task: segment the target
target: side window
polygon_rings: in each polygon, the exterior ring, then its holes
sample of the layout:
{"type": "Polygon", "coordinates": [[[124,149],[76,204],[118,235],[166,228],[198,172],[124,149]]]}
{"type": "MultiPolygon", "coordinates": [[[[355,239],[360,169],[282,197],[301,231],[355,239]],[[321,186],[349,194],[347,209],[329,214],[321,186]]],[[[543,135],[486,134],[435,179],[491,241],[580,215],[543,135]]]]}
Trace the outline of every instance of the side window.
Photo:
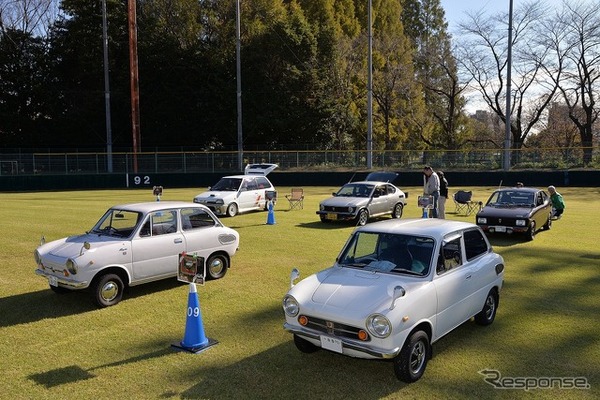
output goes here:
{"type": "Polygon", "coordinates": [[[257,177],[256,179],[259,190],[260,189],[270,188],[271,186],[268,180],[264,177],[257,177]]]}
{"type": "Polygon", "coordinates": [[[488,245],[482,233],[476,229],[472,229],[474,230],[469,230],[464,233],[464,237],[466,257],[468,261],[488,252],[488,245]]]}
{"type": "Polygon", "coordinates": [[[390,195],[394,194],[396,190],[392,185],[386,185],[387,190],[387,194],[390,195]]]}
{"type": "Polygon", "coordinates": [[[461,236],[454,236],[450,239],[444,240],[438,259],[437,271],[439,275],[452,269],[454,269],[462,265],[462,255],[461,236]]]}
{"type": "Polygon", "coordinates": [[[197,208],[181,209],[182,227],[183,231],[213,226],[215,225],[215,221],[211,215],[203,209],[197,208]]]}
{"type": "Polygon", "coordinates": [[[171,210],[167,211],[160,211],[152,213],[146,221],[140,231],[140,236],[156,236],[176,232],[178,228],[177,219],[177,214],[175,210],[171,210]]]}
{"type": "Polygon", "coordinates": [[[258,189],[258,185],[256,181],[256,179],[250,179],[247,184],[247,190],[256,190],[258,189]]]}

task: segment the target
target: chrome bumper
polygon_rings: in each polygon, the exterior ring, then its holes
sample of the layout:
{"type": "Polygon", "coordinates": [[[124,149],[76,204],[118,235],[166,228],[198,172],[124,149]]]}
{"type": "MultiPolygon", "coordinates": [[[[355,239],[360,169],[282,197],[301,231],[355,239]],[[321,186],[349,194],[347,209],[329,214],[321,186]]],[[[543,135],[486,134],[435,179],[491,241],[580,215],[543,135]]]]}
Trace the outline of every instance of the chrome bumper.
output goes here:
{"type": "Polygon", "coordinates": [[[83,289],[89,287],[89,282],[85,281],[76,281],[72,279],[69,279],[65,277],[59,277],[50,274],[40,269],[36,269],[35,272],[36,274],[45,278],[49,280],[55,278],[57,283],[62,286],[74,289],[83,289]]]}

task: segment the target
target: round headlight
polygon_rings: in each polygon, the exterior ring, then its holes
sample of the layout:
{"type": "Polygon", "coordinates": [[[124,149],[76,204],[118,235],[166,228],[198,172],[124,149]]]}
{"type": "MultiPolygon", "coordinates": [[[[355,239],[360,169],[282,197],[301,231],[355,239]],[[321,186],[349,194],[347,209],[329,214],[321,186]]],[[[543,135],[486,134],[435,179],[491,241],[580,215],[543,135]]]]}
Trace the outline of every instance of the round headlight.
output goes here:
{"type": "Polygon", "coordinates": [[[78,270],[78,268],[77,264],[73,259],[69,258],[66,262],[66,266],[68,271],[72,274],[77,274],[78,270]]]}
{"type": "Polygon", "coordinates": [[[351,213],[354,211],[354,207],[348,207],[348,212],[351,213]]]}
{"type": "Polygon", "coordinates": [[[224,204],[224,203],[223,199],[216,199],[215,202],[215,204],[219,204],[220,205],[224,204]]]}
{"type": "Polygon", "coordinates": [[[290,295],[286,295],[283,300],[283,308],[285,313],[289,316],[294,317],[298,315],[299,311],[299,305],[295,298],[294,297],[290,295]]]}
{"type": "Polygon", "coordinates": [[[34,252],[34,258],[37,265],[40,265],[41,263],[41,257],[38,251],[36,249],[34,252]]]}
{"type": "Polygon", "coordinates": [[[320,205],[320,211],[324,211],[325,210],[325,206],[321,204],[320,205]]]}
{"type": "Polygon", "coordinates": [[[367,320],[366,326],[369,332],[374,336],[380,338],[386,338],[391,334],[392,328],[391,324],[388,319],[384,316],[380,314],[374,314],[369,316],[367,320]]]}

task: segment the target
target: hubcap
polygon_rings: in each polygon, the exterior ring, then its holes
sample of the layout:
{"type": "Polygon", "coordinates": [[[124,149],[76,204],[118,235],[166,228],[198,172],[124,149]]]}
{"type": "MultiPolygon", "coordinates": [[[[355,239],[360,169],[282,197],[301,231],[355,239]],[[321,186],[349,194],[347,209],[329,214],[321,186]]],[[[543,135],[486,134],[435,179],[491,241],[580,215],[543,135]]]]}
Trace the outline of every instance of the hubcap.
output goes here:
{"type": "Polygon", "coordinates": [[[223,270],[224,266],[223,261],[219,258],[215,258],[211,263],[209,267],[210,272],[211,276],[216,276],[220,274],[223,270]]]}
{"type": "Polygon", "coordinates": [[[422,341],[418,341],[413,348],[410,358],[410,367],[413,374],[417,374],[423,366],[426,358],[426,349],[425,345],[422,341]]]}
{"type": "Polygon", "coordinates": [[[115,282],[111,281],[109,281],[102,287],[101,294],[102,298],[107,301],[111,301],[115,299],[119,291],[118,286],[115,282]]]}
{"type": "Polygon", "coordinates": [[[489,320],[492,316],[495,309],[495,301],[493,297],[493,296],[490,295],[487,299],[486,302],[486,310],[485,314],[487,319],[489,320]]]}

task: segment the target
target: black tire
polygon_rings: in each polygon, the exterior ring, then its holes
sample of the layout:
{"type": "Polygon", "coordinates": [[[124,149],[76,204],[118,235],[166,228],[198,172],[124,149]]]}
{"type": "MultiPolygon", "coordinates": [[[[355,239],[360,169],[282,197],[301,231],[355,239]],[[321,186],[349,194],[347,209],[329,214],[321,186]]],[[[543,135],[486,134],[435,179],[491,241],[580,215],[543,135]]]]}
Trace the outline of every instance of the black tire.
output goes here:
{"type": "Polygon", "coordinates": [[[398,203],[394,205],[394,206],[392,214],[392,218],[401,218],[403,214],[403,207],[404,207],[403,203],[398,203]]]}
{"type": "Polygon", "coordinates": [[[496,289],[492,289],[488,294],[485,301],[482,309],[479,313],[475,315],[474,320],[479,325],[486,326],[492,324],[495,318],[498,306],[499,301],[499,297],[496,289]]]}
{"type": "Polygon", "coordinates": [[[115,305],[121,301],[124,289],[124,285],[122,280],[118,275],[109,273],[95,279],[94,283],[92,286],[92,294],[97,304],[101,307],[107,307],[115,305]]]}
{"type": "Polygon", "coordinates": [[[69,292],[72,291],[68,289],[60,286],[55,286],[49,285],[50,289],[55,293],[60,294],[64,294],[69,292]]]}
{"type": "Polygon", "coordinates": [[[407,383],[411,383],[415,382],[421,378],[425,371],[428,360],[431,358],[431,347],[428,335],[423,331],[416,331],[408,338],[400,352],[400,354],[393,359],[394,371],[397,378],[402,381],[407,383]]]}
{"type": "Polygon", "coordinates": [[[331,221],[324,216],[325,215],[320,215],[320,218],[321,222],[326,223],[330,222],[331,221]]]}
{"type": "Polygon", "coordinates": [[[229,267],[229,259],[225,255],[221,254],[216,254],[210,256],[207,261],[206,265],[207,273],[207,278],[211,280],[219,279],[225,276],[229,267]]]}
{"type": "Polygon", "coordinates": [[[356,222],[357,226],[365,226],[368,221],[369,215],[368,210],[364,209],[360,209],[358,213],[356,218],[356,222]]]}
{"type": "Polygon", "coordinates": [[[309,354],[317,351],[321,348],[295,334],[293,335],[294,339],[294,343],[297,349],[301,352],[309,354]]]}
{"type": "Polygon", "coordinates": [[[535,223],[536,222],[532,221],[526,233],[527,240],[531,241],[534,240],[536,232],[536,228],[535,223]]]}
{"type": "Polygon", "coordinates": [[[236,203],[230,203],[227,208],[226,213],[228,217],[234,217],[238,212],[238,207],[236,203]]]}
{"type": "Polygon", "coordinates": [[[549,230],[551,229],[552,221],[551,214],[549,214],[548,217],[547,222],[543,225],[543,229],[545,230],[549,230]]]}

